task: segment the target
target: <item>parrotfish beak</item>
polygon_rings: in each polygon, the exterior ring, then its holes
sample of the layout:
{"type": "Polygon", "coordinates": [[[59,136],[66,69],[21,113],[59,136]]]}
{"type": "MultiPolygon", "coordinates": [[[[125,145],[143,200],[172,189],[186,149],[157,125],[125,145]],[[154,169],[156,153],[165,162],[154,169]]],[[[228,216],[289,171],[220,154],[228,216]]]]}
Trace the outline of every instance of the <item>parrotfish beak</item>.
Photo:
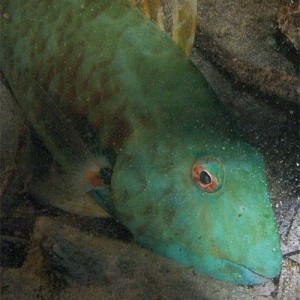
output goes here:
{"type": "Polygon", "coordinates": [[[253,285],[262,284],[279,274],[280,269],[272,275],[268,274],[261,274],[257,273],[242,265],[232,262],[228,260],[215,260],[214,263],[215,265],[219,265],[219,272],[213,274],[213,276],[219,280],[225,281],[232,282],[239,285],[253,285]]]}
{"type": "MultiPolygon", "coordinates": [[[[192,266],[195,270],[222,281],[230,282],[236,285],[253,285],[262,284],[280,274],[281,267],[282,255],[280,247],[268,249],[264,247],[260,249],[261,251],[249,258],[241,257],[241,263],[232,261],[229,259],[225,259],[217,258],[212,256],[213,251],[208,251],[203,249],[202,244],[199,244],[199,251],[201,252],[196,253],[182,244],[176,243],[167,248],[163,246],[158,247],[158,252],[162,253],[167,256],[172,258],[185,265],[192,266]],[[265,248],[265,252],[261,257],[261,253],[265,248]],[[266,258],[265,253],[267,253],[268,258],[266,258]]],[[[148,242],[143,241],[143,244],[148,244],[148,242]]]]}

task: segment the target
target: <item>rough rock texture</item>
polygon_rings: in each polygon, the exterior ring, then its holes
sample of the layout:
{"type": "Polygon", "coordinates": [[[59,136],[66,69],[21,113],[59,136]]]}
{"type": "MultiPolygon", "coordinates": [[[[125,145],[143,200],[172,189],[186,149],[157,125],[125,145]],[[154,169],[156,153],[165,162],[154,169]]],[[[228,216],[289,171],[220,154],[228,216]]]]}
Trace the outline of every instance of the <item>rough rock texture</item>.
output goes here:
{"type": "MultiPolygon", "coordinates": [[[[269,299],[262,295],[255,295],[255,289],[246,287],[239,287],[215,281],[207,277],[196,274],[191,270],[180,266],[132,243],[109,239],[102,235],[96,236],[64,224],[64,218],[40,217],[37,221],[31,241],[31,245],[26,262],[20,269],[3,269],[1,281],[2,289],[2,299],[122,299],[254,299],[269,299]]],[[[259,290],[263,295],[266,292],[259,290]]]]}
{"type": "Polygon", "coordinates": [[[276,22],[276,16],[279,4],[279,1],[270,1],[266,0],[260,1],[236,0],[222,1],[198,0],[198,26],[197,39],[196,43],[220,66],[232,75],[239,82],[246,85],[251,89],[258,89],[263,93],[273,96],[272,100],[283,105],[287,100],[295,103],[299,103],[300,95],[300,81],[298,72],[299,68],[299,57],[296,52],[290,51],[287,56],[285,47],[280,44],[279,31],[276,22]]]}
{"type": "Polygon", "coordinates": [[[279,28],[286,37],[291,44],[299,51],[300,51],[300,6],[298,1],[290,0],[282,0],[279,7],[277,15],[277,19],[278,25],[279,28]]]}

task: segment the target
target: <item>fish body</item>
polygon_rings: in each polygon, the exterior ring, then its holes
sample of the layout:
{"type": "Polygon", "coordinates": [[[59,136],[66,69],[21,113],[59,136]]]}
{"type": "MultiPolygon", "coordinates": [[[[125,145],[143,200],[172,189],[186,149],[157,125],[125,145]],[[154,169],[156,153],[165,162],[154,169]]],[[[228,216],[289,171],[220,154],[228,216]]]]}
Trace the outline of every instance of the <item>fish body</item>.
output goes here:
{"type": "Polygon", "coordinates": [[[79,189],[81,180],[89,183],[87,193],[129,229],[140,244],[174,260],[217,279],[239,284],[259,284],[278,275],[280,271],[282,255],[264,173],[264,161],[258,151],[238,137],[229,118],[205,79],[192,63],[187,60],[181,50],[161,31],[150,21],[125,1],[51,0],[32,1],[15,0],[2,2],[0,66],[26,116],[56,160],[63,167],[67,176],[76,173],[79,189]],[[107,185],[99,173],[106,168],[112,168],[112,175],[107,185]],[[109,154],[107,159],[101,159],[103,153],[109,154]]]}

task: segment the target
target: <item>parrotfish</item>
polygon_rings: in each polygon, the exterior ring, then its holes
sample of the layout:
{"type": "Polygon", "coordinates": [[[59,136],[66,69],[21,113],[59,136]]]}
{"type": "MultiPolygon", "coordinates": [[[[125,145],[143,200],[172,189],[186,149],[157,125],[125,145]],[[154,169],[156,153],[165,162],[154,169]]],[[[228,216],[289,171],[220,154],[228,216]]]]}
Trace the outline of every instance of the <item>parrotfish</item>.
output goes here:
{"type": "Polygon", "coordinates": [[[277,229],[266,182],[264,161],[260,152],[239,137],[228,114],[201,73],[185,56],[183,52],[170,38],[128,1],[90,0],[1,0],[1,32],[0,67],[26,117],[54,158],[63,170],[70,189],[74,187],[90,197],[95,206],[102,208],[125,225],[141,245],[173,260],[217,279],[243,285],[261,284],[268,278],[273,278],[280,273],[282,257],[277,229]]]}

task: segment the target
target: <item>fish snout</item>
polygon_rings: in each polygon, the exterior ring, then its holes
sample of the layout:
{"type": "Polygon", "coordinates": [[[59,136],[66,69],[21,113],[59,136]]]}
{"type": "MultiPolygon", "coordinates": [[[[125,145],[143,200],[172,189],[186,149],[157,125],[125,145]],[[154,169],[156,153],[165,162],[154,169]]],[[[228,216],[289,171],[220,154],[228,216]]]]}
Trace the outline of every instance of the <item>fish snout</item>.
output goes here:
{"type": "Polygon", "coordinates": [[[237,284],[244,285],[251,285],[262,284],[268,280],[278,276],[281,270],[282,260],[282,254],[279,242],[278,243],[276,239],[273,243],[269,241],[264,241],[258,245],[252,246],[247,249],[244,249],[244,253],[240,257],[239,259],[225,259],[221,260],[220,270],[224,277],[223,280],[231,281],[237,284]],[[228,278],[226,279],[226,275],[228,278]]]}
{"type": "Polygon", "coordinates": [[[269,280],[269,278],[260,274],[259,274],[244,266],[230,261],[228,260],[223,260],[219,263],[221,264],[220,271],[220,280],[223,280],[232,282],[238,285],[253,285],[262,284],[269,280]]]}

